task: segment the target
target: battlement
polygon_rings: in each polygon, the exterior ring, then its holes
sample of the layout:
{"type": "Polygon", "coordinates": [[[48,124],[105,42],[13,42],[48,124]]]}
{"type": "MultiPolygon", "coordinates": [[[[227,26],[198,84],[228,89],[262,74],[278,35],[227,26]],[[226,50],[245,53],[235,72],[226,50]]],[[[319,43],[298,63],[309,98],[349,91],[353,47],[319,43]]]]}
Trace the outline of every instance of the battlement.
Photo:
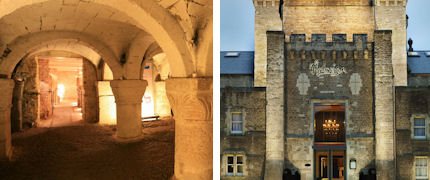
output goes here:
{"type": "Polygon", "coordinates": [[[374,0],[375,7],[376,6],[402,6],[406,7],[407,1],[408,0],[374,0]]]}
{"type": "Polygon", "coordinates": [[[253,0],[253,3],[255,8],[260,7],[276,7],[276,9],[279,5],[280,4],[280,0],[253,0]]]}
{"type": "Polygon", "coordinates": [[[290,41],[286,45],[287,47],[288,59],[294,59],[299,58],[303,60],[311,58],[312,59],[320,58],[323,59],[368,59],[369,55],[369,49],[371,49],[371,45],[367,39],[367,34],[353,34],[353,41],[348,43],[347,39],[346,34],[331,34],[332,41],[328,42],[326,38],[326,34],[312,34],[311,41],[307,43],[305,34],[293,34],[290,37],[290,41]]]}

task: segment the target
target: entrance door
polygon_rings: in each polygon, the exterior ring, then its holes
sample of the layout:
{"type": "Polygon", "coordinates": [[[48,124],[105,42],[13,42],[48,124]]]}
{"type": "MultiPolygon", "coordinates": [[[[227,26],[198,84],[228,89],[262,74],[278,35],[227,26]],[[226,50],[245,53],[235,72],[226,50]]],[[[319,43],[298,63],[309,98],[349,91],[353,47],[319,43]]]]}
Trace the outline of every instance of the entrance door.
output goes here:
{"type": "Polygon", "coordinates": [[[325,150],[323,151],[317,151],[315,152],[316,158],[315,156],[316,161],[315,170],[315,179],[318,180],[344,180],[345,170],[345,159],[344,157],[345,151],[325,150]]]}

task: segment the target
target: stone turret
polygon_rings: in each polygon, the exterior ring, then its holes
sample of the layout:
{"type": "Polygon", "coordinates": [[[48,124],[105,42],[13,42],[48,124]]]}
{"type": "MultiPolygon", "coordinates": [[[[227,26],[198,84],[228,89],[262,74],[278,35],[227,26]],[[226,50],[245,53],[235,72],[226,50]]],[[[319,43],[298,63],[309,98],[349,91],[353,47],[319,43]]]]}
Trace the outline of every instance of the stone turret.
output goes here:
{"type": "Polygon", "coordinates": [[[267,54],[267,40],[266,31],[278,31],[282,30],[282,24],[280,12],[280,0],[253,0],[254,5],[255,9],[255,46],[254,69],[254,86],[259,87],[266,87],[266,76],[267,54]]]}
{"type": "Polygon", "coordinates": [[[406,10],[407,0],[374,0],[375,10],[375,17],[376,25],[375,30],[392,30],[392,57],[394,77],[394,84],[397,86],[407,86],[407,60],[406,49],[405,51],[407,41],[406,28],[406,10]]]}

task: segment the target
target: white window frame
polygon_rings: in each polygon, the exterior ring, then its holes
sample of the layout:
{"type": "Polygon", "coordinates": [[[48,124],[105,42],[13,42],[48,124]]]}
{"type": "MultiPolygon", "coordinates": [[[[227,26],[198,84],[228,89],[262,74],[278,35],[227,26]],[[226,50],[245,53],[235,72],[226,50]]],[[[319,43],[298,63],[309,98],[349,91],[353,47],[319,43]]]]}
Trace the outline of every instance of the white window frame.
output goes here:
{"type": "Polygon", "coordinates": [[[229,107],[226,112],[226,118],[225,122],[226,126],[226,131],[227,135],[244,135],[246,131],[246,108],[242,107],[229,107]],[[233,118],[233,114],[235,114],[236,113],[240,113],[242,114],[241,117],[242,131],[232,131],[233,118]]]}
{"type": "Polygon", "coordinates": [[[235,111],[230,113],[231,119],[230,117],[231,121],[231,126],[230,130],[231,134],[243,134],[243,113],[239,111],[235,111]],[[233,121],[233,115],[235,114],[240,114],[240,121],[237,123],[239,123],[241,127],[239,128],[242,130],[238,131],[234,131],[233,128],[233,123],[235,123],[235,121],[233,121]]]}
{"type": "Polygon", "coordinates": [[[428,157],[426,156],[415,156],[414,161],[414,176],[416,180],[421,180],[428,179],[428,157]],[[417,164],[417,159],[425,159],[426,163],[426,166],[421,167],[426,170],[426,176],[421,176],[417,177],[416,174],[417,168],[416,164],[417,166],[416,162],[417,164]]]}
{"type": "Polygon", "coordinates": [[[412,139],[421,140],[427,140],[429,136],[429,117],[427,115],[423,114],[415,114],[410,117],[411,128],[411,137],[412,139]],[[419,128],[424,128],[425,135],[423,136],[415,136],[415,127],[416,129],[415,123],[415,119],[424,119],[425,123],[424,127],[420,126],[419,128]]]}
{"type": "Polygon", "coordinates": [[[229,177],[243,177],[247,174],[245,172],[246,164],[246,158],[244,154],[243,153],[239,153],[233,154],[234,153],[229,153],[224,156],[225,158],[224,162],[225,161],[224,165],[225,169],[225,175],[229,177]],[[233,157],[233,164],[229,164],[228,159],[229,157],[233,157]],[[237,159],[239,158],[237,157],[242,157],[242,164],[238,164],[237,159]],[[233,167],[233,172],[228,172],[228,167],[232,165],[233,167]],[[240,174],[238,171],[238,167],[241,166],[242,166],[242,171],[240,174]]]}

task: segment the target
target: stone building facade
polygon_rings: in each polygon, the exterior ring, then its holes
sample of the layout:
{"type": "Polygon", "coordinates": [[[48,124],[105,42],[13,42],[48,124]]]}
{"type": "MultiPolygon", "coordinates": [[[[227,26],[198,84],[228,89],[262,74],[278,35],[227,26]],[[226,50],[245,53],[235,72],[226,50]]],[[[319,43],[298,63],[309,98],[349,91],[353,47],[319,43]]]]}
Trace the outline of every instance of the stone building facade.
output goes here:
{"type": "Polygon", "coordinates": [[[374,1],[364,0],[341,1],[333,0],[317,0],[301,1],[291,0],[277,1],[255,0],[255,58],[247,61],[254,64],[252,74],[238,76],[235,71],[222,72],[231,62],[241,60],[240,56],[233,59],[226,55],[234,52],[221,52],[221,179],[322,179],[411,179],[428,178],[429,147],[428,96],[428,74],[415,75],[414,70],[421,65],[409,65],[406,48],[406,0],[378,0],[374,1]],[[259,135],[253,135],[253,130],[249,129],[248,124],[264,124],[259,135]],[[246,87],[245,83],[237,83],[251,76],[254,84],[246,87]],[[282,31],[275,25],[280,19],[282,23],[282,31]],[[275,19],[260,20],[269,16],[275,19]],[[249,112],[255,114],[249,117],[249,112]]]}

